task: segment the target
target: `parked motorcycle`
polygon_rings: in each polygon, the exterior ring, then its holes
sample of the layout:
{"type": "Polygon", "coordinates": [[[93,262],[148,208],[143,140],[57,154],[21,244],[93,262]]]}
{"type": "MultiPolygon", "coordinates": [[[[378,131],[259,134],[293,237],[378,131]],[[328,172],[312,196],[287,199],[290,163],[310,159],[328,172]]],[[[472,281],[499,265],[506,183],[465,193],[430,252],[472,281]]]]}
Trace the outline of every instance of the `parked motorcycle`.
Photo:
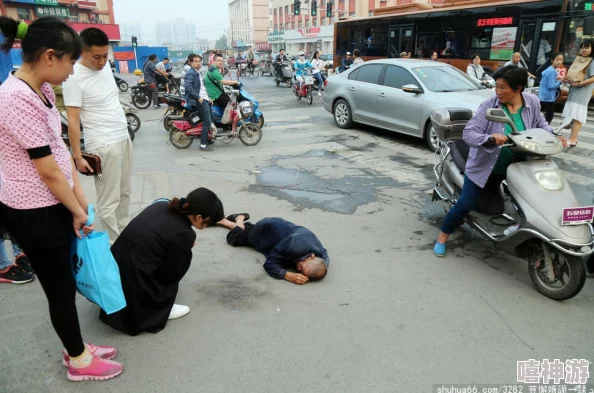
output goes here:
{"type": "MultiPolygon", "coordinates": [[[[259,143],[262,137],[262,133],[260,128],[257,124],[246,121],[253,116],[253,104],[249,101],[237,102],[240,95],[240,90],[232,90],[231,99],[232,109],[230,112],[230,124],[222,124],[223,113],[221,113],[219,107],[213,107],[214,123],[216,127],[216,131],[211,129],[209,132],[209,140],[217,140],[225,143],[229,143],[237,136],[245,146],[253,146],[259,143]]],[[[196,124],[194,128],[189,121],[185,119],[175,120],[171,121],[173,128],[170,133],[170,141],[177,149],[186,149],[190,147],[194,138],[200,138],[202,130],[202,123],[197,112],[189,115],[195,125],[196,124]]]]}
{"type": "Polygon", "coordinates": [[[313,103],[313,93],[314,79],[312,75],[311,70],[307,69],[303,76],[303,82],[301,83],[295,78],[296,82],[293,87],[293,91],[298,101],[302,99],[301,98],[305,97],[310,105],[313,103]]]}
{"type": "Polygon", "coordinates": [[[167,105],[167,108],[161,120],[162,123],[166,131],[169,132],[172,127],[171,120],[179,120],[183,119],[183,116],[186,109],[185,106],[185,99],[177,95],[165,94],[160,97],[161,101],[167,105]]]}
{"type": "Polygon", "coordinates": [[[275,83],[277,87],[282,83],[286,83],[288,88],[291,88],[293,83],[293,70],[290,62],[283,61],[281,64],[281,70],[282,74],[278,76],[276,72],[274,73],[274,77],[275,83]]]}
{"type": "Polygon", "coordinates": [[[119,77],[114,74],[114,77],[117,85],[120,90],[120,91],[124,92],[128,91],[129,87],[128,83],[126,81],[119,77]]]}
{"type": "Polygon", "coordinates": [[[152,103],[152,86],[155,84],[147,84],[143,82],[139,82],[137,86],[131,86],[131,102],[136,108],[141,109],[145,109],[149,107],[152,103]]]}
{"type": "Polygon", "coordinates": [[[128,125],[132,130],[134,133],[138,131],[141,125],[141,121],[139,117],[136,115],[137,109],[127,104],[123,103],[121,103],[125,113],[126,119],[128,123],[128,125]]]}
{"type": "MultiPolygon", "coordinates": [[[[593,228],[591,224],[592,210],[578,207],[576,196],[556,164],[549,156],[561,153],[564,145],[556,136],[542,129],[531,129],[518,133],[512,120],[500,108],[490,108],[485,116],[489,121],[507,124],[513,129],[505,146],[517,153],[527,156],[527,160],[511,164],[507,170],[506,180],[498,187],[487,185],[482,191],[478,207],[465,218],[465,222],[474,229],[484,238],[493,242],[495,246],[507,253],[527,260],[529,264],[529,275],[538,292],[551,299],[562,300],[572,298],[580,292],[586,280],[585,258],[594,252],[593,228]],[[585,211],[590,213],[589,217],[583,217],[585,211]]],[[[435,153],[434,171],[437,181],[433,193],[433,201],[444,201],[447,210],[458,201],[463,186],[465,167],[470,148],[462,139],[464,128],[473,115],[472,110],[451,108],[438,110],[432,113],[431,121],[441,143],[435,153]]],[[[571,127],[571,119],[565,119],[555,133],[571,127]]],[[[488,144],[494,144],[492,137],[488,144]]]]}

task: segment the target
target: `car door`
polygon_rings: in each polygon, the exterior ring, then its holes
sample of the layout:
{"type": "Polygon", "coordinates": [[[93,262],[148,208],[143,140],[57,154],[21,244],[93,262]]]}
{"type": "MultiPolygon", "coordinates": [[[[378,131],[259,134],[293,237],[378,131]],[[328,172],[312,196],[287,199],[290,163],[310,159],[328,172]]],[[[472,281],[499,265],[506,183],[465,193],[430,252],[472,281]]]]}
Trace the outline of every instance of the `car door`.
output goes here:
{"type": "Polygon", "coordinates": [[[351,106],[353,121],[363,121],[370,124],[378,124],[375,107],[377,103],[377,99],[379,86],[380,77],[385,66],[384,64],[369,64],[360,66],[348,74],[348,101],[351,106]]]}
{"type": "Polygon", "coordinates": [[[418,94],[406,92],[402,89],[403,86],[412,84],[422,88],[422,84],[405,68],[395,65],[388,65],[384,73],[381,85],[377,92],[376,110],[374,115],[382,127],[409,134],[418,135],[424,131],[419,129],[419,124],[421,112],[421,108],[425,100],[423,92],[418,94]]]}

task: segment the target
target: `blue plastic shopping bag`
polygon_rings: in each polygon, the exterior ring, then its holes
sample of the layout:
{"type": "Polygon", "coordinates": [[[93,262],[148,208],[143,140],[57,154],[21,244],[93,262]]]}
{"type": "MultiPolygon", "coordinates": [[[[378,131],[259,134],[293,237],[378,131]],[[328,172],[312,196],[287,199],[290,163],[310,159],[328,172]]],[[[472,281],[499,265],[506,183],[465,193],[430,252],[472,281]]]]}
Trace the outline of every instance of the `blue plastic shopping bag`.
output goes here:
{"type": "MultiPolygon", "coordinates": [[[[109,240],[107,232],[94,232],[81,238],[76,238],[71,252],[72,256],[73,269],[78,292],[92,302],[96,304],[104,310],[106,314],[112,314],[124,308],[126,303],[121,283],[119,268],[111,252],[109,240]]],[[[94,207],[89,204],[87,225],[92,225],[94,221],[94,207]]]]}

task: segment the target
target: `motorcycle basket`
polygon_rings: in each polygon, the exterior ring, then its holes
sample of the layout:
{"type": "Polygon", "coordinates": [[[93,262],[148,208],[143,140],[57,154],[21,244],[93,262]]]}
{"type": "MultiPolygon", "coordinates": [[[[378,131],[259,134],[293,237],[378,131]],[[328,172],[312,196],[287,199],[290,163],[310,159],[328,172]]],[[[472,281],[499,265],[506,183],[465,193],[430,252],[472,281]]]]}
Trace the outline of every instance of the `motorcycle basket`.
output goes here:
{"type": "Polygon", "coordinates": [[[305,85],[310,86],[314,85],[314,78],[312,76],[308,75],[304,77],[304,81],[305,85]]]}
{"type": "Polygon", "coordinates": [[[430,116],[432,124],[437,135],[441,141],[456,140],[462,139],[464,128],[468,122],[474,115],[473,111],[465,108],[447,108],[434,111],[430,116]]]}

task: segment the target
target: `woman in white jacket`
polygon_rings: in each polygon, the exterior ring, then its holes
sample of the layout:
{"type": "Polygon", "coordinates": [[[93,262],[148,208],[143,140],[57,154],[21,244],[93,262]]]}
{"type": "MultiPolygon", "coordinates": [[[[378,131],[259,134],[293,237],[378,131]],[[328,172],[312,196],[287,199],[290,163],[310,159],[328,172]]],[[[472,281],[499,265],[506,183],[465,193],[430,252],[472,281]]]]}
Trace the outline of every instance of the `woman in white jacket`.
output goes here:
{"type": "Polygon", "coordinates": [[[481,79],[485,74],[483,67],[480,65],[481,61],[479,54],[475,54],[472,58],[472,63],[468,65],[467,70],[467,75],[472,79],[478,83],[484,85],[486,82],[481,79]]]}

